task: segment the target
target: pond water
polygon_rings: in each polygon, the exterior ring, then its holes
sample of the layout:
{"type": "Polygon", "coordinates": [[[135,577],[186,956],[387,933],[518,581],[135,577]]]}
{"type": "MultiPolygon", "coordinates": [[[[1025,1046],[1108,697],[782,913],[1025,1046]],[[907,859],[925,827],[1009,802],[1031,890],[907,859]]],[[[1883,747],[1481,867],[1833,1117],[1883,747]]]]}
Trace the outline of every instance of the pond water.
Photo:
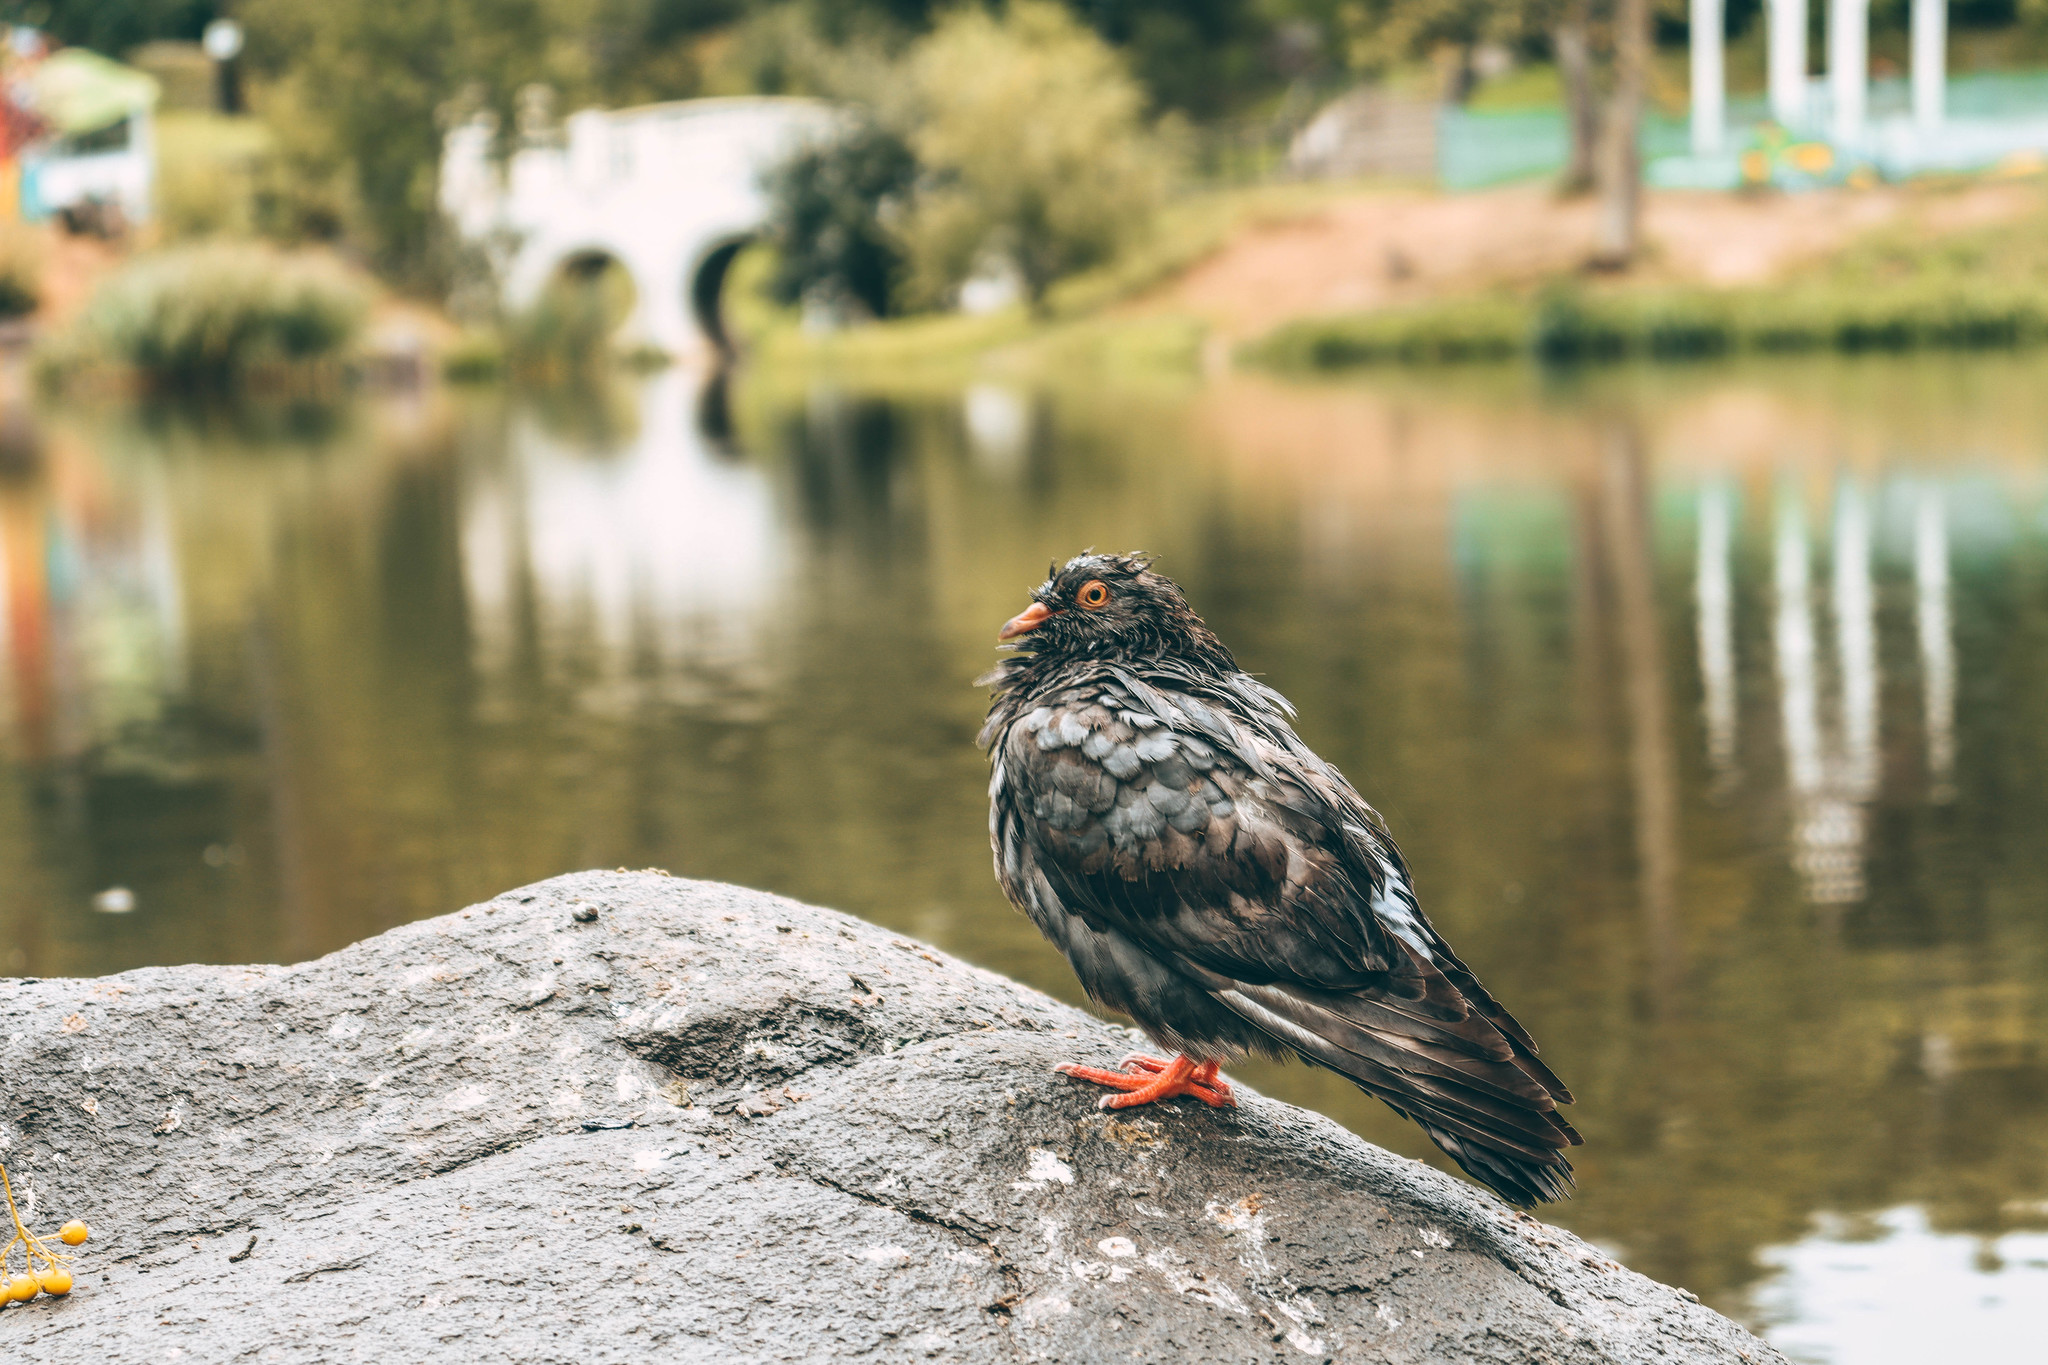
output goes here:
{"type": "MultiPolygon", "coordinates": [[[[1609,371],[1566,380],[1510,369],[1297,385],[1240,375],[1203,384],[876,392],[765,375],[726,390],[679,372],[600,392],[531,398],[445,394],[319,409],[12,408],[0,430],[0,973],[78,976],[173,961],[291,961],[572,868],[646,865],[760,886],[861,914],[1073,1000],[1073,978],[992,884],[974,678],[1048,560],[1089,546],[1153,550],[1240,657],[1299,704],[1302,733],[1388,815],[1439,926],[1533,1030],[1580,1097],[1580,1196],[1549,1216],[1773,1334],[1802,1359],[1860,1365],[1924,1359],[1933,1341],[1975,1359],[2020,1359],[2048,1327],[2048,360],[2004,357],[1609,371]]],[[[1326,1073],[1262,1066],[1244,1077],[1407,1154],[1431,1156],[1419,1134],[1326,1073]]]]}

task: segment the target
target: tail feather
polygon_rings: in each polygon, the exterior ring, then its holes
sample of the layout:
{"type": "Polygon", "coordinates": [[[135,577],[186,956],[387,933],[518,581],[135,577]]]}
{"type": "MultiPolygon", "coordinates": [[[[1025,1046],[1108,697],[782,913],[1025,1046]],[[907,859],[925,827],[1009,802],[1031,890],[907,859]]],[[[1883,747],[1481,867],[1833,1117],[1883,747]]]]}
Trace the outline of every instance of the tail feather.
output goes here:
{"type": "Polygon", "coordinates": [[[1582,1140],[1556,1110],[1557,1092],[1543,1084],[1519,1046],[1510,1058],[1491,1057],[1477,1038],[1460,1039],[1472,1051],[1446,1046],[1448,1039],[1437,1028],[1394,1033],[1385,1014],[1358,1008],[1352,999],[1285,985],[1236,985],[1213,996],[1243,1019],[1301,1058],[1336,1071],[1415,1122],[1473,1178],[1518,1205],[1570,1197],[1571,1167],[1561,1150],[1582,1140]]]}
{"type": "Polygon", "coordinates": [[[1524,1206],[1570,1198],[1573,1187],[1571,1163],[1560,1153],[1552,1153],[1540,1161],[1476,1143],[1456,1133],[1420,1119],[1416,1120],[1426,1134],[1472,1178],[1490,1188],[1511,1204],[1524,1206]]]}

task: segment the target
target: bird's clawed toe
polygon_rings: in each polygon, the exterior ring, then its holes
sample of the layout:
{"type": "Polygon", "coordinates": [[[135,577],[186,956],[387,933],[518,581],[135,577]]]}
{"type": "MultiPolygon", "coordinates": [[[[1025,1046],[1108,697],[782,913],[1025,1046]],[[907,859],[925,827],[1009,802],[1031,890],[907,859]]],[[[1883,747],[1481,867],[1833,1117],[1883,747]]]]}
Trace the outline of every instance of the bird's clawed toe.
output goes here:
{"type": "Polygon", "coordinates": [[[1234,1107],[1235,1100],[1230,1086],[1221,1080],[1217,1061],[1198,1064],[1184,1055],[1169,1062],[1135,1053],[1122,1060],[1126,1070],[1112,1071],[1068,1063],[1053,1068],[1058,1073],[1123,1092],[1102,1097],[1098,1107],[1105,1109],[1121,1109],[1187,1095],[1213,1107],[1234,1107]]]}

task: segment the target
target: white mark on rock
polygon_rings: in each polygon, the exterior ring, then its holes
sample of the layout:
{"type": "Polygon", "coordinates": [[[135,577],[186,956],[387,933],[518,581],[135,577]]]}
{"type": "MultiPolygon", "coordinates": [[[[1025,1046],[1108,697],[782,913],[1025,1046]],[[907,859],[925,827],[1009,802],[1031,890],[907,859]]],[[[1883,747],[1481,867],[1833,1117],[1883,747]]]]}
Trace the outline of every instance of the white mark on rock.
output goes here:
{"type": "Polygon", "coordinates": [[[655,1171],[663,1164],[666,1156],[663,1152],[651,1148],[634,1153],[633,1167],[636,1172],[643,1174],[655,1171]]]}
{"type": "Polygon", "coordinates": [[[615,1096],[620,1103],[629,1103],[638,1097],[642,1089],[642,1085],[639,1079],[630,1068],[622,1068],[615,1081],[615,1096]]]}
{"type": "Polygon", "coordinates": [[[1450,1236],[1438,1229],[1431,1227],[1422,1227],[1418,1229],[1418,1236],[1428,1245],[1441,1249],[1450,1249],[1453,1245],[1453,1241],[1450,1236]]]}
{"type": "Polygon", "coordinates": [[[1137,1256],[1136,1244],[1129,1238],[1117,1236],[1103,1239],[1097,1243],[1098,1250],[1104,1255],[1111,1258],[1128,1258],[1137,1256]]]}
{"type": "Polygon", "coordinates": [[[1031,1149],[1028,1154],[1028,1166],[1023,1178],[1011,1184],[1013,1190],[1026,1191],[1055,1182],[1067,1185],[1073,1185],[1073,1172],[1071,1167],[1054,1153],[1043,1149],[1031,1149]]]}
{"type": "Polygon", "coordinates": [[[329,1037],[337,1041],[347,1041],[362,1035],[364,1026],[360,1018],[350,1015],[342,1015],[332,1024],[327,1032],[329,1037]]]}
{"type": "Polygon", "coordinates": [[[1063,1296],[1047,1292],[1028,1299],[1019,1307],[1017,1315],[1019,1322],[1027,1326],[1035,1325],[1047,1319],[1063,1316],[1073,1311],[1071,1302],[1063,1296]]]}
{"type": "Polygon", "coordinates": [[[488,1088],[481,1084],[472,1084],[458,1089],[442,1099],[442,1106],[447,1109],[457,1111],[465,1111],[479,1107],[488,1102],[489,1096],[488,1088]]]}
{"type": "Polygon", "coordinates": [[[1381,1303],[1377,1308],[1374,1314],[1375,1319],[1383,1323],[1389,1331],[1400,1329],[1402,1324],[1389,1304],[1381,1303]]]}
{"type": "Polygon", "coordinates": [[[1290,1344],[1303,1353],[1316,1356],[1327,1356],[1327,1350],[1325,1342],[1319,1338],[1312,1337],[1299,1328],[1290,1328],[1286,1333],[1286,1338],[1290,1344]]]}
{"type": "Polygon", "coordinates": [[[912,1256],[908,1250],[900,1246],[890,1244],[867,1247],[859,1253],[859,1257],[876,1265],[899,1266],[908,1262],[912,1256]]]}

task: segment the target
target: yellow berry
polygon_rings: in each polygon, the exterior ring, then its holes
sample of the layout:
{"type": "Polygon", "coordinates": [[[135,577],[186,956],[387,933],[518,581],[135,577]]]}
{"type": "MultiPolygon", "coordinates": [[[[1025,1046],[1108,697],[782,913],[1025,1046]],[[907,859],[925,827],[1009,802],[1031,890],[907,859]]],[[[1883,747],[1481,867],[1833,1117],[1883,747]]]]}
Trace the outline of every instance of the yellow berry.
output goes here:
{"type": "Polygon", "coordinates": [[[72,1275],[66,1270],[58,1268],[45,1271],[40,1277],[39,1284],[42,1291],[53,1296],[62,1296],[69,1293],[73,1285],[72,1275]]]}
{"type": "Polygon", "coordinates": [[[64,1243],[71,1246],[78,1246],[89,1239],[89,1226],[82,1221],[74,1220],[67,1223],[60,1229],[59,1236],[64,1243]]]}
{"type": "Polygon", "coordinates": [[[40,1291],[40,1287],[34,1279],[24,1273],[15,1277],[8,1284],[9,1297],[14,1301],[26,1302],[35,1297],[40,1291]]]}

